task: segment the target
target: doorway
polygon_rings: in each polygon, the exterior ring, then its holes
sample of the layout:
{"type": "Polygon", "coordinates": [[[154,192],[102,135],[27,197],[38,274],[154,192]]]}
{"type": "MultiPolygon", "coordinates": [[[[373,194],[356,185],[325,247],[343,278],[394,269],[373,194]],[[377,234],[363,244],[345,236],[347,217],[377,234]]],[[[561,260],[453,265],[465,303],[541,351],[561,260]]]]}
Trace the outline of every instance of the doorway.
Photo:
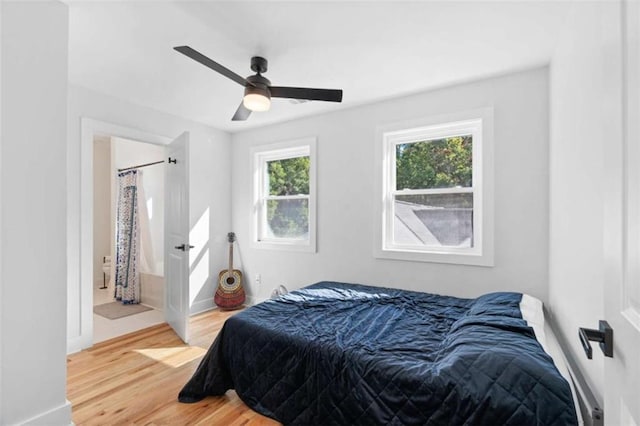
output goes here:
{"type": "Polygon", "coordinates": [[[94,275],[93,296],[93,342],[97,343],[164,322],[165,279],[164,274],[164,240],[165,146],[102,134],[95,134],[93,140],[93,270],[94,275]],[[122,186],[119,181],[130,178],[134,175],[138,183],[135,189],[136,205],[135,227],[137,236],[132,255],[126,258],[122,255],[126,248],[119,245],[119,223],[122,186]],[[128,304],[126,300],[116,300],[116,280],[119,285],[135,287],[137,294],[136,300],[128,304]],[[129,260],[137,262],[131,269],[134,274],[123,274],[123,263],[129,260]]]}
{"type": "MultiPolygon", "coordinates": [[[[189,166],[189,133],[185,132],[175,139],[150,133],[119,125],[82,117],[81,122],[81,139],[79,180],[80,196],[78,208],[79,219],[78,250],[69,251],[70,259],[77,259],[77,263],[71,265],[71,269],[78,268],[78,286],[74,287],[71,280],[68,292],[68,314],[73,320],[68,331],[67,352],[71,353],[90,348],[94,343],[93,329],[94,283],[93,212],[94,198],[93,177],[94,137],[99,136],[115,137],[162,146],[167,156],[172,156],[171,162],[167,159],[166,171],[168,176],[165,180],[166,200],[170,197],[180,199],[184,208],[178,209],[165,208],[165,227],[189,231],[189,188],[188,184],[189,166]]],[[[180,262],[164,262],[164,277],[170,277],[165,283],[164,320],[171,325],[183,341],[187,340],[188,332],[189,272],[187,251],[180,252],[177,247],[173,251],[179,251],[176,257],[180,262]]],[[[181,232],[182,241],[178,246],[188,247],[188,233],[181,232]]],[[[167,258],[169,244],[164,243],[164,257],[167,258]]],[[[170,235],[171,230],[165,230],[165,236],[170,235]]],[[[167,202],[164,206],[169,206],[172,202],[167,202]]]]}

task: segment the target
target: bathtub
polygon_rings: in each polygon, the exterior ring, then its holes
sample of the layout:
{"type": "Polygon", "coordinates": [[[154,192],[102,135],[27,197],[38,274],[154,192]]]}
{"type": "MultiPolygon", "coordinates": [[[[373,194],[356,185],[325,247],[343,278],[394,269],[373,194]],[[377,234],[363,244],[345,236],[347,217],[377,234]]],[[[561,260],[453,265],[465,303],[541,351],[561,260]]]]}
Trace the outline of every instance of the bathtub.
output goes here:
{"type": "Polygon", "coordinates": [[[164,310],[165,279],[162,273],[159,274],[155,273],[145,273],[143,271],[140,275],[141,299],[141,303],[159,310],[164,310]]]}

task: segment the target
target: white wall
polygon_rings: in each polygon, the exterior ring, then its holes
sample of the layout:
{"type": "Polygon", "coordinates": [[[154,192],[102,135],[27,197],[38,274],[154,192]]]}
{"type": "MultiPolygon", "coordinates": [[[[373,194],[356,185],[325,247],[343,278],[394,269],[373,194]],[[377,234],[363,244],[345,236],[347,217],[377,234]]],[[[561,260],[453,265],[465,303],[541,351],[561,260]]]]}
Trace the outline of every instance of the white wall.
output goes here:
{"type": "MultiPolygon", "coordinates": [[[[3,161],[2,150],[2,143],[4,136],[2,123],[3,119],[3,101],[4,97],[2,96],[4,83],[3,76],[3,50],[4,50],[2,41],[3,27],[3,9],[2,2],[0,2],[0,200],[3,200],[2,195],[3,182],[2,177],[2,165],[3,161]]],[[[2,264],[3,260],[2,251],[2,245],[0,242],[0,366],[2,366],[2,355],[3,335],[2,331],[3,305],[2,289],[4,285],[2,264]]],[[[0,422],[3,418],[2,414],[4,401],[3,394],[3,387],[2,367],[0,367],[0,422]]],[[[0,208],[0,241],[2,241],[2,231],[3,225],[2,208],[0,208]]]]}
{"type": "Polygon", "coordinates": [[[110,139],[105,137],[94,137],[93,162],[94,177],[93,194],[93,269],[94,286],[101,287],[104,279],[102,266],[103,262],[103,257],[111,255],[111,167],[111,146],[110,139]]]}
{"type": "MultiPolygon", "coordinates": [[[[153,264],[149,266],[152,270],[146,271],[140,271],[162,276],[164,275],[162,264],[164,260],[164,183],[165,165],[160,164],[139,169],[141,173],[145,199],[149,217],[149,226],[151,245],[151,257],[153,264]]],[[[112,138],[113,166],[112,181],[113,187],[111,191],[112,197],[111,211],[115,222],[117,215],[117,201],[118,183],[116,178],[117,174],[116,170],[143,164],[165,160],[165,146],[138,142],[120,138],[112,138]]],[[[115,260],[115,245],[110,252],[115,260]]]]}
{"type": "Polygon", "coordinates": [[[0,285],[2,289],[0,327],[2,362],[0,366],[0,424],[32,423],[61,425],[71,423],[71,409],[65,397],[66,379],[65,335],[66,279],[66,153],[67,43],[68,14],[66,5],[58,2],[3,2],[1,32],[2,75],[1,194],[1,264],[0,285]]]}
{"type": "Polygon", "coordinates": [[[524,291],[547,301],[548,231],[548,68],[533,70],[451,87],[236,134],[232,138],[233,226],[238,235],[238,256],[248,282],[247,291],[258,300],[269,297],[271,290],[281,283],[294,289],[321,280],[337,280],[403,288],[468,297],[499,290],[524,291]],[[488,107],[494,106],[495,166],[495,267],[481,267],[375,259],[373,255],[374,201],[374,147],[376,126],[411,119],[488,107]],[[314,254],[261,250],[250,247],[252,174],[249,150],[252,146],[298,138],[317,135],[318,141],[318,252],[314,254]],[[258,288],[254,279],[257,273],[262,274],[262,283],[258,288]]]}
{"type": "Polygon", "coordinates": [[[619,43],[609,44],[606,33],[620,31],[619,10],[615,2],[584,2],[575,4],[563,36],[553,57],[550,70],[550,127],[551,133],[550,156],[550,211],[549,310],[560,333],[570,345],[571,356],[575,359],[599,402],[603,403],[604,359],[600,350],[593,350],[593,360],[587,359],[577,337],[578,327],[597,328],[598,320],[604,319],[603,297],[605,293],[603,240],[604,170],[603,155],[607,145],[607,105],[611,102],[620,102],[618,89],[608,86],[616,79],[609,79],[606,67],[611,59],[610,54],[621,47],[619,43]]]}
{"type": "Polygon", "coordinates": [[[190,204],[191,244],[197,246],[190,253],[199,260],[192,264],[190,280],[192,313],[213,307],[213,296],[215,289],[216,271],[224,267],[226,252],[226,235],[230,227],[230,189],[229,176],[230,136],[226,133],[185,119],[136,105],[80,87],[70,85],[68,105],[68,143],[67,147],[68,177],[68,212],[67,216],[68,236],[68,351],[73,352],[92,344],[86,338],[92,326],[91,309],[81,302],[84,296],[81,287],[87,283],[80,283],[81,262],[80,257],[84,249],[81,231],[81,153],[81,140],[81,118],[86,117],[135,129],[152,134],[174,138],[184,131],[190,131],[190,204]]]}

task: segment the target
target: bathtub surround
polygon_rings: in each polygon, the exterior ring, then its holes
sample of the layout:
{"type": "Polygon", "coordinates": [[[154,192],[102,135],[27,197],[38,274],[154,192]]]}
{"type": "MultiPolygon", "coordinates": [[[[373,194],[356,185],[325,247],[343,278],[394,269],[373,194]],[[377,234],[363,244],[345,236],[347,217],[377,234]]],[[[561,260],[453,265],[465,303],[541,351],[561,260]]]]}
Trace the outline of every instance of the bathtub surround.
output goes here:
{"type": "Polygon", "coordinates": [[[164,307],[165,281],[164,276],[151,273],[142,272],[140,273],[141,295],[141,299],[143,304],[158,310],[163,311],[164,307]]]}

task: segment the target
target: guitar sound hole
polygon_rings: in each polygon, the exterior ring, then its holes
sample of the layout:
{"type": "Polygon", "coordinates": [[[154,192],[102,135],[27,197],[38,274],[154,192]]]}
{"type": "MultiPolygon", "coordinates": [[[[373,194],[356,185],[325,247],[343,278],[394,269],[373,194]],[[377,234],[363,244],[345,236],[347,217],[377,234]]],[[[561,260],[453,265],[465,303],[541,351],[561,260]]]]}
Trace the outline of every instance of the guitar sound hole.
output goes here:
{"type": "Polygon", "coordinates": [[[231,277],[229,277],[226,279],[226,283],[230,285],[234,283],[235,282],[235,278],[231,277]]]}

